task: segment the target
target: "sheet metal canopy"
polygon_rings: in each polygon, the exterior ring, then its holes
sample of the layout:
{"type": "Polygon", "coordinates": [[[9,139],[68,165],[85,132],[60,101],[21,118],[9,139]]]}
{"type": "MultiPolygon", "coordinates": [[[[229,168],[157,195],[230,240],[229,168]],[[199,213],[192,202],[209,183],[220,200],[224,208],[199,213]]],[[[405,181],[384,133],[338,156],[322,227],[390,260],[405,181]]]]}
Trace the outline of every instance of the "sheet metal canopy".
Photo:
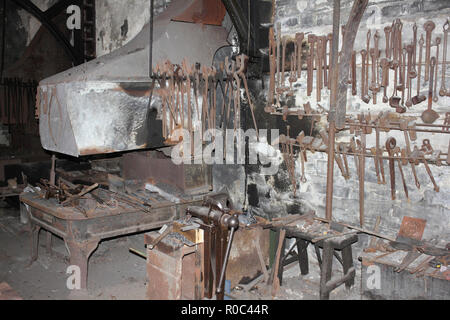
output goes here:
{"type": "MultiPolygon", "coordinates": [[[[107,55],[41,81],[38,89],[37,104],[39,112],[41,143],[46,150],[77,157],[81,156],[128,151],[163,146],[164,142],[161,136],[161,114],[159,101],[155,98],[150,109],[148,103],[151,84],[148,73],[149,37],[148,24],[136,37],[123,47],[107,55]]],[[[199,62],[203,65],[210,66],[217,49],[227,44],[227,31],[224,27],[171,21],[172,18],[183,14],[196,0],[173,0],[165,12],[154,19],[153,65],[168,60],[175,64],[180,64],[185,57],[191,63],[199,62]]]]}

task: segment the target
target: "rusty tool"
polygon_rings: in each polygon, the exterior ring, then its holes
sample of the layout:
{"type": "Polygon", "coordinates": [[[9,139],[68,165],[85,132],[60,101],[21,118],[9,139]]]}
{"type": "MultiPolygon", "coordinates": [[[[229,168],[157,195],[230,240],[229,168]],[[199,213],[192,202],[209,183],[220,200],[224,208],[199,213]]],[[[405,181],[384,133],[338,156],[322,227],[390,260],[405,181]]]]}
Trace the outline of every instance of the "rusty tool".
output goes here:
{"type": "MultiPolygon", "coordinates": [[[[407,128],[408,130],[408,125],[407,120],[400,122],[400,127],[404,134],[405,141],[406,145],[406,151],[407,157],[410,157],[412,151],[411,148],[410,140],[409,138],[407,128]]],[[[415,179],[415,183],[417,188],[420,189],[421,186],[417,176],[416,169],[414,162],[410,162],[411,167],[413,175],[415,179]]]]}
{"type": "Polygon", "coordinates": [[[426,44],[425,65],[425,81],[428,81],[430,76],[429,69],[430,69],[431,47],[432,33],[435,28],[435,23],[432,21],[428,21],[424,24],[424,28],[426,32],[426,44]]]}
{"type": "Polygon", "coordinates": [[[426,100],[426,96],[424,95],[420,95],[421,85],[422,62],[423,51],[424,41],[423,35],[421,35],[421,37],[419,41],[419,62],[418,67],[417,86],[417,94],[416,96],[412,98],[412,103],[415,105],[419,104],[425,101],[426,100]]]}
{"type": "Polygon", "coordinates": [[[424,123],[429,124],[433,124],[438,118],[439,120],[439,114],[433,110],[432,111],[433,97],[433,89],[434,73],[434,69],[436,66],[436,58],[432,57],[430,61],[430,81],[428,97],[428,110],[424,111],[421,118],[424,123]]]}
{"type": "Polygon", "coordinates": [[[391,107],[397,109],[397,111],[400,107],[401,98],[397,96],[398,90],[397,82],[398,76],[398,70],[399,66],[397,62],[395,61],[394,60],[392,64],[393,66],[395,71],[394,80],[394,89],[393,94],[389,100],[389,103],[391,107]]]}
{"type": "Polygon", "coordinates": [[[373,95],[373,104],[377,104],[377,97],[379,90],[380,92],[380,87],[376,79],[376,73],[377,75],[376,66],[377,54],[375,49],[373,48],[371,49],[370,50],[370,55],[372,59],[372,81],[369,89],[372,91],[373,95]]]}
{"type": "Polygon", "coordinates": [[[301,76],[303,64],[302,57],[303,51],[302,49],[303,47],[304,33],[298,33],[296,34],[297,52],[297,78],[301,80],[301,76]]]}
{"type": "Polygon", "coordinates": [[[382,58],[380,62],[382,70],[382,82],[381,86],[383,87],[384,93],[383,99],[383,103],[388,103],[389,101],[389,99],[387,95],[387,89],[389,85],[389,63],[387,59],[386,58],[382,58]]]}
{"type": "Polygon", "coordinates": [[[322,39],[323,43],[322,52],[323,70],[323,78],[324,86],[328,88],[328,67],[327,52],[327,48],[328,40],[327,36],[323,36],[322,39]]]}
{"type": "Polygon", "coordinates": [[[370,50],[371,34],[371,30],[369,29],[367,34],[366,47],[366,53],[367,51],[366,59],[366,63],[365,68],[366,66],[365,75],[365,91],[366,89],[365,95],[368,96],[369,86],[369,74],[370,56],[370,50]]]}
{"type": "Polygon", "coordinates": [[[159,235],[151,244],[147,245],[147,247],[149,250],[153,250],[160,242],[170,234],[173,232],[173,225],[167,226],[169,225],[166,225],[162,227],[159,233],[159,235]]]}
{"type": "Polygon", "coordinates": [[[334,34],[330,33],[327,35],[327,39],[329,44],[329,51],[328,58],[329,56],[328,71],[328,79],[327,88],[330,89],[331,89],[331,82],[332,68],[331,57],[333,45],[333,35],[334,34]]]}
{"type": "Polygon", "coordinates": [[[237,58],[240,64],[239,67],[238,75],[242,78],[244,85],[248,101],[251,111],[253,121],[258,141],[259,141],[259,137],[258,128],[255,116],[255,108],[252,102],[248,85],[247,79],[244,71],[246,70],[249,57],[245,55],[242,55],[237,58]]]}
{"type": "MultiPolygon", "coordinates": [[[[357,55],[356,51],[353,51],[352,55],[351,66],[351,74],[352,94],[353,96],[357,96],[357,76],[356,55],[357,55]]],[[[325,81],[326,83],[326,80],[325,81]]]]}
{"type": "Polygon", "coordinates": [[[376,63],[376,82],[379,87],[380,80],[379,77],[379,60],[381,53],[381,52],[379,49],[379,43],[380,37],[378,32],[377,30],[374,36],[375,53],[376,63]]]}
{"type": "Polygon", "coordinates": [[[395,170],[394,153],[394,149],[396,146],[396,142],[395,138],[389,138],[386,143],[386,148],[388,152],[389,156],[390,177],[391,183],[391,194],[392,200],[396,200],[395,178],[395,170]]]}
{"type": "Polygon", "coordinates": [[[344,180],[349,180],[350,177],[349,176],[344,166],[343,160],[339,151],[339,148],[335,154],[335,159],[339,169],[340,169],[342,176],[346,179],[344,180]]]}
{"type": "Polygon", "coordinates": [[[406,48],[406,50],[408,54],[408,70],[407,74],[408,92],[408,96],[405,104],[409,109],[412,105],[412,76],[411,78],[412,61],[414,52],[414,48],[413,45],[408,45],[406,48]]]}
{"type": "MultiPolygon", "coordinates": [[[[206,124],[210,124],[209,117],[208,113],[209,113],[209,98],[208,92],[209,94],[209,88],[208,73],[206,67],[207,66],[203,66],[202,71],[202,79],[204,83],[204,90],[202,93],[203,98],[202,103],[202,131],[203,129],[202,136],[202,142],[203,140],[203,136],[206,131],[206,124]]],[[[238,88],[240,88],[240,82],[238,78],[237,85],[238,83],[238,88]]],[[[237,73],[235,73],[235,78],[237,77],[237,73]]],[[[209,128],[211,128],[210,125],[209,128]]]]}
{"type": "MultiPolygon", "coordinates": [[[[402,31],[403,25],[399,18],[398,20],[397,18],[397,22],[396,22],[398,30],[397,39],[397,55],[400,68],[399,79],[399,90],[404,90],[405,86],[405,82],[404,73],[403,71],[405,66],[402,37],[402,31]]],[[[403,106],[403,101],[402,104],[403,106]]]]}
{"type": "Polygon", "coordinates": [[[444,125],[443,130],[445,132],[450,132],[450,112],[447,112],[445,115],[444,125]]]}
{"type": "Polygon", "coordinates": [[[449,21],[447,20],[443,27],[444,33],[443,55],[442,72],[441,70],[442,75],[440,93],[439,91],[440,96],[444,96],[447,95],[447,91],[445,82],[446,80],[446,74],[447,66],[446,68],[447,60],[446,62],[447,56],[447,43],[448,39],[449,21]]]}
{"type": "MultiPolygon", "coordinates": [[[[270,79],[268,97],[268,103],[267,107],[271,108],[273,106],[276,82],[275,76],[276,68],[276,45],[275,41],[274,30],[272,26],[269,31],[269,43],[270,51],[269,49],[270,63],[270,79]]],[[[301,73],[301,68],[300,70],[300,75],[301,73]]]]}
{"type": "Polygon", "coordinates": [[[389,59],[392,61],[396,60],[397,61],[398,61],[398,57],[396,56],[397,50],[397,43],[396,38],[397,40],[398,29],[395,20],[394,20],[391,27],[390,47],[390,52],[389,59]]]}
{"type": "Polygon", "coordinates": [[[417,25],[418,24],[414,23],[413,28],[413,44],[412,42],[413,50],[412,63],[409,72],[410,78],[413,79],[417,77],[417,71],[416,67],[417,57],[417,29],[418,31],[417,25]]]}
{"type": "Polygon", "coordinates": [[[281,53],[281,23],[277,23],[277,87],[280,87],[281,85],[281,75],[280,71],[281,53]]]}
{"type": "Polygon", "coordinates": [[[71,203],[72,202],[81,198],[85,195],[90,193],[99,187],[99,184],[95,183],[94,185],[84,188],[83,191],[82,191],[76,195],[72,196],[60,204],[63,206],[64,206],[71,203]]]}
{"type": "Polygon", "coordinates": [[[368,70],[366,65],[367,61],[368,52],[364,49],[360,51],[362,59],[361,82],[361,100],[367,104],[370,102],[370,96],[368,96],[367,92],[368,88],[366,86],[366,79],[368,78],[368,74],[367,72],[368,70]]]}
{"type": "Polygon", "coordinates": [[[386,44],[386,48],[385,52],[386,56],[387,59],[391,59],[390,41],[391,33],[392,29],[391,26],[388,26],[384,28],[386,44]]]}
{"type": "Polygon", "coordinates": [[[280,85],[283,89],[285,86],[285,80],[286,82],[285,76],[286,58],[286,57],[287,37],[285,36],[282,41],[282,68],[281,73],[282,71],[281,80],[282,81],[280,85]]]}
{"type": "Polygon", "coordinates": [[[360,172],[359,169],[359,165],[358,154],[357,145],[359,141],[359,140],[355,139],[357,138],[353,136],[350,143],[350,149],[354,156],[353,157],[354,159],[356,172],[358,173],[358,177],[360,172]]]}
{"type": "MultiPolygon", "coordinates": [[[[439,66],[436,63],[434,78],[434,87],[433,100],[434,102],[438,102],[439,98],[438,97],[437,91],[438,73],[439,66]]],[[[439,58],[439,47],[441,42],[441,38],[439,37],[437,37],[435,41],[436,41],[436,60],[438,64],[439,58]]]]}
{"type": "Polygon", "coordinates": [[[399,87],[399,91],[401,87],[402,95],[401,105],[404,106],[405,102],[405,93],[407,88],[406,79],[406,59],[407,53],[406,48],[403,48],[402,51],[402,62],[401,67],[402,65],[401,72],[402,83],[399,87]]]}
{"type": "MultiPolygon", "coordinates": [[[[400,159],[401,158],[397,158],[398,165],[401,176],[405,194],[406,197],[409,201],[409,195],[407,186],[405,178],[403,169],[402,162],[400,159]]],[[[399,147],[396,147],[394,150],[394,155],[397,155],[401,156],[401,152],[402,153],[399,147]]]]}
{"type": "MultiPolygon", "coordinates": [[[[297,80],[296,60],[296,56],[295,53],[294,53],[291,54],[290,65],[291,69],[289,79],[288,78],[290,85],[290,90],[288,95],[291,96],[294,94],[293,89],[293,82],[294,84],[297,80]]],[[[293,51],[295,52],[297,50],[293,51]]]]}
{"type": "Polygon", "coordinates": [[[440,189],[436,182],[430,169],[427,161],[425,157],[425,153],[423,151],[419,150],[417,146],[415,146],[415,148],[411,155],[412,160],[417,164],[419,164],[421,160],[424,163],[426,170],[434,186],[434,190],[437,192],[441,191],[440,190],[440,189]]]}
{"type": "Polygon", "coordinates": [[[426,159],[425,160],[425,156],[423,156],[423,162],[425,166],[427,172],[434,186],[435,193],[436,192],[440,192],[440,189],[435,180],[431,170],[426,159]]]}
{"type": "Polygon", "coordinates": [[[321,36],[317,36],[317,47],[318,65],[316,66],[318,75],[319,75],[319,79],[320,89],[322,90],[324,87],[324,75],[323,71],[324,67],[324,47],[326,44],[326,37],[321,36]]]}
{"type": "Polygon", "coordinates": [[[310,46],[309,54],[308,59],[308,75],[307,96],[311,96],[313,88],[313,73],[314,69],[315,53],[315,43],[317,42],[317,38],[315,34],[312,34],[308,35],[308,42],[310,46]]]}
{"type": "Polygon", "coordinates": [[[381,182],[380,173],[379,164],[379,160],[377,156],[377,149],[375,148],[371,148],[370,151],[372,155],[374,160],[375,170],[377,178],[377,182],[378,184],[382,184],[381,182]]]}
{"type": "MultiPolygon", "coordinates": [[[[240,79],[238,75],[240,71],[236,71],[236,64],[234,61],[232,62],[233,76],[236,82],[236,86],[234,102],[235,121],[234,128],[235,131],[240,128],[241,118],[241,98],[240,91],[241,83],[240,79]]],[[[244,68],[243,64],[242,66],[241,64],[241,68],[244,68]]]]}
{"type": "Polygon", "coordinates": [[[376,147],[372,149],[371,150],[371,151],[374,156],[374,160],[377,178],[377,182],[378,184],[382,184],[380,173],[380,159],[379,140],[379,131],[376,127],[376,147]]]}
{"type": "Polygon", "coordinates": [[[321,102],[321,90],[323,86],[322,79],[323,74],[322,73],[322,62],[321,57],[323,50],[322,46],[323,42],[321,37],[317,37],[317,43],[316,64],[316,96],[317,102],[321,102]]]}
{"type": "Polygon", "coordinates": [[[384,165],[382,155],[382,151],[380,148],[380,130],[378,124],[375,129],[376,131],[376,157],[377,161],[379,164],[379,172],[381,176],[381,180],[380,183],[382,184],[386,184],[384,169],[384,165]]]}
{"type": "MultiPolygon", "coordinates": [[[[364,130],[361,130],[361,146],[360,163],[359,186],[359,190],[360,212],[360,224],[362,228],[364,225],[364,218],[365,214],[364,210],[365,198],[365,167],[366,145],[366,134],[364,130]]],[[[365,115],[361,115],[360,117],[360,121],[363,121],[365,115]]]]}
{"type": "Polygon", "coordinates": [[[400,24],[398,19],[394,20],[392,30],[393,30],[391,38],[391,39],[392,61],[396,61],[399,65],[400,63],[400,58],[401,60],[399,49],[399,40],[401,32],[401,24],[400,24]]]}
{"type": "Polygon", "coordinates": [[[345,144],[343,143],[339,143],[338,145],[338,149],[340,153],[342,153],[345,170],[345,173],[344,177],[346,178],[347,181],[350,177],[350,172],[349,167],[348,160],[347,156],[348,150],[345,144]]]}
{"type": "Polygon", "coordinates": [[[432,145],[431,147],[431,143],[429,139],[424,139],[423,142],[422,146],[420,150],[420,151],[424,152],[425,155],[431,155],[433,152],[434,151],[432,145]]]}
{"type": "Polygon", "coordinates": [[[449,145],[447,154],[447,158],[446,161],[449,166],[450,164],[450,139],[449,141],[449,145]]]}

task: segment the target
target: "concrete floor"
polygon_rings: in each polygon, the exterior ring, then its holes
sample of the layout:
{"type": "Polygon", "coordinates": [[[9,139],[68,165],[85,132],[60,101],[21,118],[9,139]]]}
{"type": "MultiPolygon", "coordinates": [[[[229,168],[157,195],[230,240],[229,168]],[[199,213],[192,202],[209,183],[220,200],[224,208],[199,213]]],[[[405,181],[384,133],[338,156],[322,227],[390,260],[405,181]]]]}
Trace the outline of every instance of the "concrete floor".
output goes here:
{"type": "MultiPolygon", "coordinates": [[[[88,291],[72,291],[67,288],[66,283],[69,276],[66,272],[68,265],[68,254],[63,241],[58,238],[54,237],[52,254],[47,253],[45,246],[45,231],[41,231],[40,237],[39,258],[33,265],[29,266],[30,256],[30,241],[28,227],[20,223],[20,211],[12,208],[5,203],[0,201],[0,283],[7,282],[24,300],[76,300],[80,299],[99,300],[145,300],[146,284],[146,260],[129,252],[129,247],[145,252],[144,243],[144,238],[142,234],[102,242],[90,258],[89,269],[88,291]]],[[[284,283],[275,299],[280,300],[319,300],[319,268],[314,255],[310,255],[310,267],[311,273],[305,277],[300,276],[299,264],[294,264],[284,272],[284,283]]],[[[331,300],[360,300],[360,266],[358,262],[356,285],[351,290],[347,290],[342,286],[331,293],[331,300]]],[[[231,295],[240,300],[272,300],[271,292],[262,284],[255,290],[248,292],[240,290],[232,290],[231,295]]],[[[340,275],[342,268],[335,263],[337,269],[340,275]]]]}

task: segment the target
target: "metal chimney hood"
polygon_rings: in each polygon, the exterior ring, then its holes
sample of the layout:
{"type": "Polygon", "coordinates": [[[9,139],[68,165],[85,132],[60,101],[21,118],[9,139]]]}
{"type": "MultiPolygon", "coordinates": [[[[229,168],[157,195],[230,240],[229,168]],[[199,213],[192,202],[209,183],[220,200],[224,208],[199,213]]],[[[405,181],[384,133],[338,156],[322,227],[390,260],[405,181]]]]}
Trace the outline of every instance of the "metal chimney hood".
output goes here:
{"type": "MultiPolygon", "coordinates": [[[[149,53],[149,24],[136,37],[123,47],[109,54],[41,81],[38,89],[37,102],[40,125],[41,146],[46,150],[75,157],[129,151],[142,149],[163,147],[162,126],[160,104],[155,95],[150,109],[148,106],[151,82],[148,75],[149,53]]],[[[168,60],[175,64],[180,64],[185,57],[191,63],[199,62],[203,65],[211,66],[215,51],[226,44],[227,32],[224,27],[172,21],[173,18],[182,14],[194,4],[196,0],[173,0],[165,12],[154,19],[153,64],[168,60]]]]}

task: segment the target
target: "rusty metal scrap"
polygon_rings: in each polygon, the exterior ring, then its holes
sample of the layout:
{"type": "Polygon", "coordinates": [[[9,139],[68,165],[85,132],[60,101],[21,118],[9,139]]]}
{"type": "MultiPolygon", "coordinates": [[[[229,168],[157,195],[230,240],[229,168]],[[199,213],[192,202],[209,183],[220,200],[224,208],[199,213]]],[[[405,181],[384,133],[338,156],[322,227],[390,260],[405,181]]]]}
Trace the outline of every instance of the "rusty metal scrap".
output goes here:
{"type": "Polygon", "coordinates": [[[177,16],[172,19],[175,21],[187,22],[194,23],[198,23],[208,25],[212,25],[221,26],[226,13],[226,9],[221,0],[197,0],[188,8],[184,12],[177,16]]]}

